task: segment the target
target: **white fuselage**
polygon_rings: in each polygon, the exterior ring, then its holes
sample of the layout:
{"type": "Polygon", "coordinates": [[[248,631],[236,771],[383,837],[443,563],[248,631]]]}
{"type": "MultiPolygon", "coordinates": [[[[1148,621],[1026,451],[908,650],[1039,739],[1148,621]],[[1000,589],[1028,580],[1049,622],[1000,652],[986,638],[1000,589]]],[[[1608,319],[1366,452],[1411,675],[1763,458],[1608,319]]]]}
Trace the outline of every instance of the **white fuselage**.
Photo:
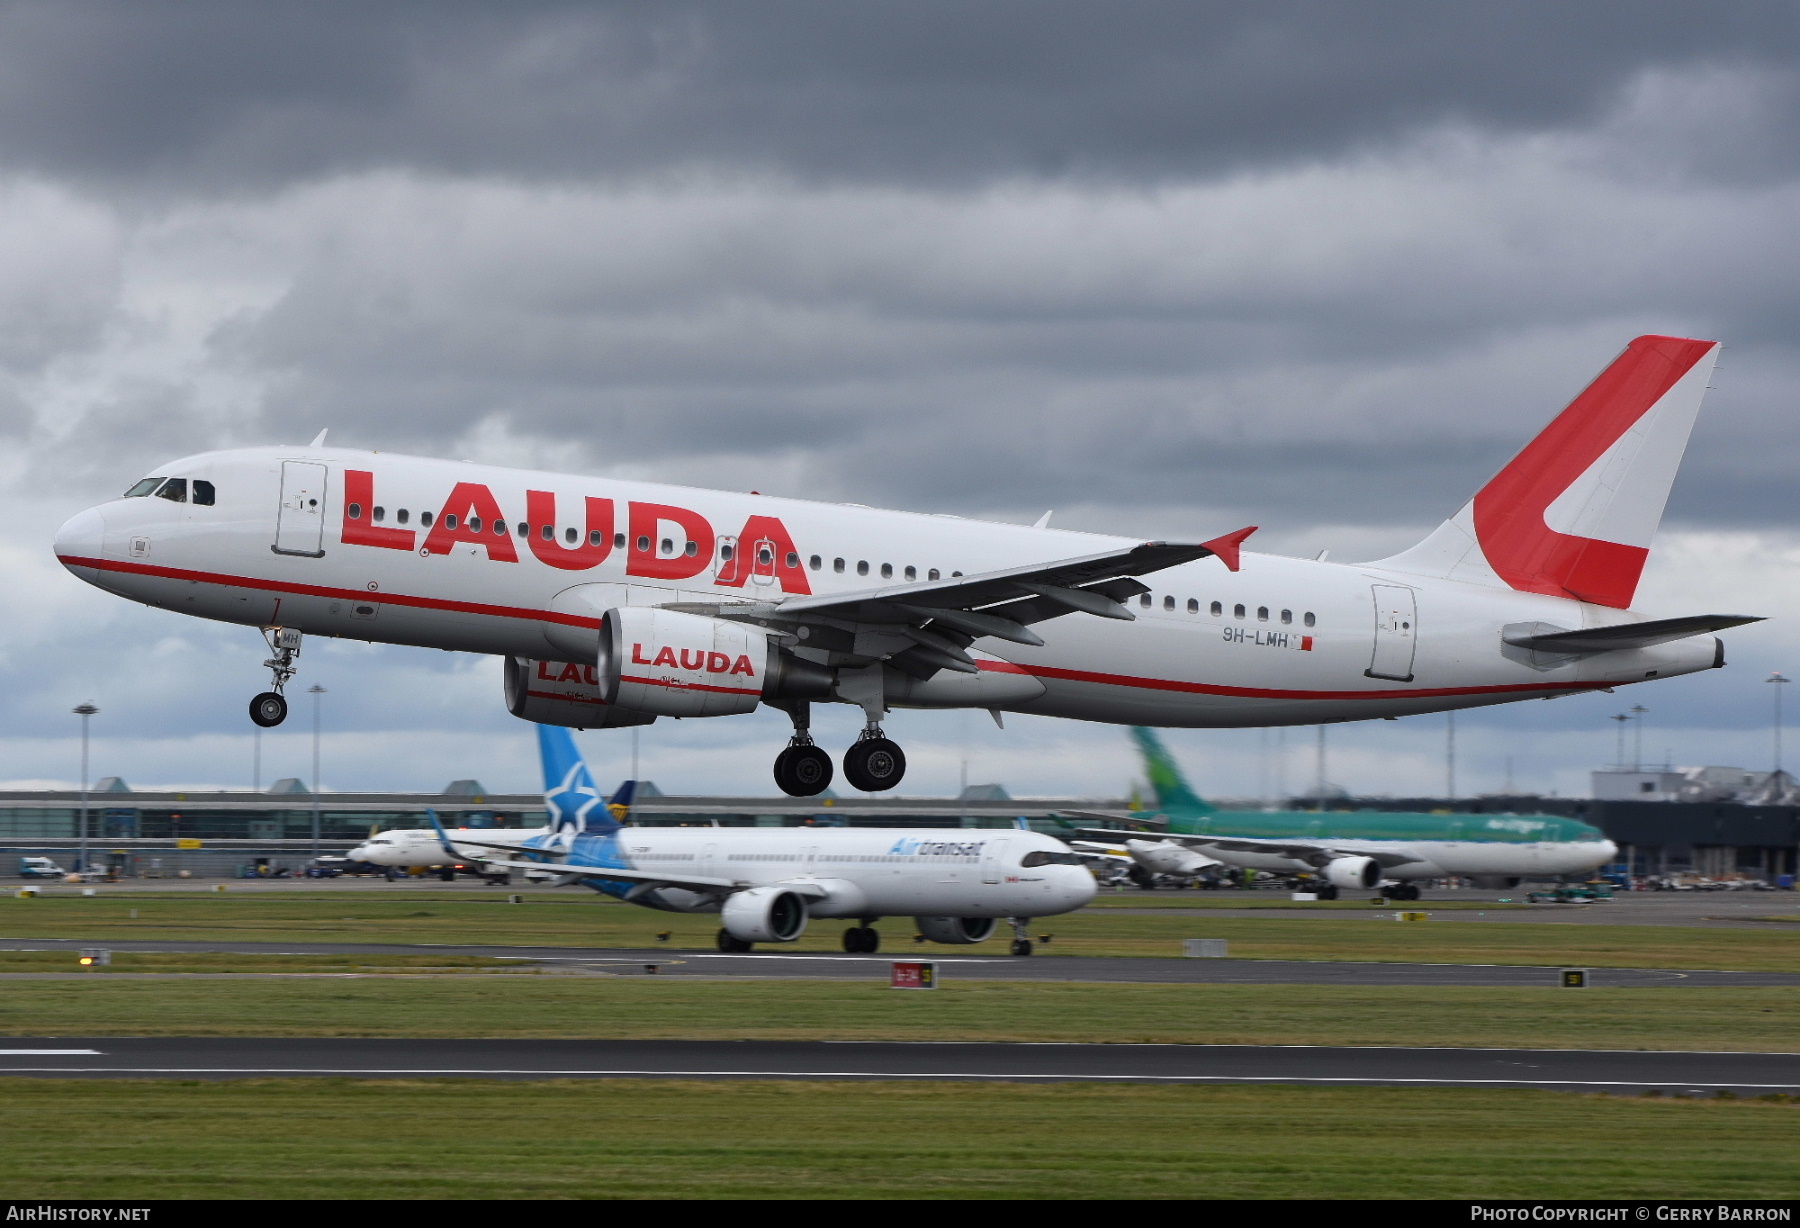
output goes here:
{"type": "MultiPolygon", "coordinates": [[[[195,455],[156,471],[212,483],[217,501],[207,507],[146,496],[114,500],[73,517],[57,535],[56,553],[77,576],[124,597],[191,615],[251,626],[279,625],[312,634],[536,659],[573,660],[549,633],[599,622],[556,599],[574,586],[600,585],[615,606],[829,594],[1064,559],[1131,545],[1128,539],[894,511],[325,448],[266,447],[195,455]],[[751,561],[764,542],[773,565],[751,561]]],[[[984,638],[973,645],[979,674],[942,673],[889,695],[889,707],[982,707],[1115,723],[1199,727],[1299,724],[1399,716],[1597,689],[1700,670],[1716,664],[1711,637],[1547,662],[1502,645],[1502,627],[1532,622],[1568,629],[1633,620],[1637,615],[1559,598],[1365,567],[1246,553],[1236,573],[1212,557],[1143,577],[1153,592],[1130,603],[1135,622],[1071,614],[1034,625],[1042,647],[984,638]]]]}
{"type": "MultiPolygon", "coordinates": [[[[1618,846],[1608,839],[1519,843],[1456,841],[1334,839],[1328,843],[1333,852],[1386,857],[1397,855],[1408,860],[1383,870],[1383,879],[1414,880],[1457,876],[1480,877],[1547,877],[1588,872],[1616,858],[1618,846]]],[[[1230,866],[1285,873],[1304,873],[1317,869],[1312,863],[1272,853],[1211,848],[1201,838],[1192,842],[1195,849],[1230,866]]]]}
{"type": "MultiPolygon", "coordinates": [[[[344,854],[351,860],[390,868],[429,868],[458,862],[471,863],[478,860],[478,850],[458,848],[458,856],[453,859],[446,852],[436,833],[428,829],[400,829],[378,833],[344,854]]],[[[447,833],[454,848],[461,839],[497,839],[518,840],[544,835],[545,827],[526,829],[486,828],[451,829],[447,833]]]]}
{"type": "MultiPolygon", "coordinates": [[[[799,828],[770,829],[730,828],[625,827],[609,836],[583,836],[555,847],[569,850],[566,863],[546,862],[546,869],[567,872],[604,867],[731,881],[736,889],[782,884],[818,887],[808,913],[819,918],[873,918],[890,915],[981,917],[1033,917],[1059,914],[1083,907],[1097,892],[1092,874],[1055,838],[1023,830],[799,828]],[[1052,864],[1024,865],[1033,856],[1062,859],[1052,864]]],[[[678,887],[659,887],[648,893],[626,881],[602,889],[648,906],[683,912],[718,912],[722,896],[678,887]]]]}

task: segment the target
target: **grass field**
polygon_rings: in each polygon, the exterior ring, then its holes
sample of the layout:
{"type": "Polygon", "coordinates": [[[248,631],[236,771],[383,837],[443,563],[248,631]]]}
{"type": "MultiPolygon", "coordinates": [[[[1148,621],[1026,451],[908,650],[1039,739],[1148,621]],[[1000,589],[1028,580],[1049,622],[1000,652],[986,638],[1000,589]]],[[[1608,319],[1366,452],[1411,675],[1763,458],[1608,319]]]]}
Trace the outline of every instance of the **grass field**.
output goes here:
{"type": "Polygon", "coordinates": [[[897,993],[877,983],[833,981],[686,981],[646,977],[438,976],[291,978],[13,981],[0,996],[0,1034],[82,1036],[175,1035],[1065,1041],[1533,1047],[1766,1051],[1800,1049],[1800,989],[1538,989],[1443,987],[1352,988],[1284,985],[1231,986],[949,981],[933,993],[897,993]]]}
{"type": "MultiPolygon", "coordinates": [[[[408,893],[404,895],[217,895],[0,898],[0,938],[56,937],[101,943],[132,938],[201,941],[523,944],[558,946],[665,946],[672,951],[711,949],[718,922],[714,917],[657,913],[588,896],[527,895],[524,905],[507,904],[505,895],[408,893]]],[[[1800,971],[1800,928],[1736,929],[1606,925],[1506,925],[1441,919],[1411,924],[1381,919],[1371,910],[1346,910],[1328,917],[1209,918],[1171,910],[1170,915],[1121,915],[1101,909],[1041,920],[1033,932],[1052,935],[1044,953],[1097,956],[1177,956],[1186,937],[1228,938],[1235,958],[1403,961],[1800,971]]],[[[913,943],[909,918],[884,923],[884,950],[893,953],[947,949],[913,943]]],[[[792,950],[838,950],[843,923],[817,922],[792,950]]],[[[970,952],[1004,948],[994,939],[970,952]]]]}
{"type": "Polygon", "coordinates": [[[1793,1198],[1800,1189],[1800,1106],[1780,1102],[1609,1098],[1529,1091],[1192,1086],[584,1081],[505,1082],[325,1080],[182,1082],[0,1080],[8,1198],[1060,1198],[1793,1198]]]}

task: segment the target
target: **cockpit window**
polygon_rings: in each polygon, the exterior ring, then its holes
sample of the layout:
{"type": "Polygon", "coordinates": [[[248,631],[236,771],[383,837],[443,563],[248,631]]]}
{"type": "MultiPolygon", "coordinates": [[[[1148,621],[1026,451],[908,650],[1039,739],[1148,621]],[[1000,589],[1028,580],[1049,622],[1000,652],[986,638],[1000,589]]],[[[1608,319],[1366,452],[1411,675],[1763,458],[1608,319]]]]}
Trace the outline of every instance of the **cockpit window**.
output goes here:
{"type": "Polygon", "coordinates": [[[1021,867],[1032,868],[1047,865],[1079,865],[1083,864],[1079,856],[1071,852],[1031,851],[1021,859],[1021,867]]]}
{"type": "Polygon", "coordinates": [[[186,479],[176,478],[171,478],[166,480],[156,492],[156,496],[175,502],[186,502],[188,495],[188,484],[186,479]]]}
{"type": "Polygon", "coordinates": [[[195,479],[192,484],[192,502],[197,505],[212,506],[215,502],[215,489],[212,482],[195,479]]]}
{"type": "Polygon", "coordinates": [[[149,496],[163,481],[162,477],[150,477],[139,481],[126,491],[122,497],[129,498],[149,496]]]}

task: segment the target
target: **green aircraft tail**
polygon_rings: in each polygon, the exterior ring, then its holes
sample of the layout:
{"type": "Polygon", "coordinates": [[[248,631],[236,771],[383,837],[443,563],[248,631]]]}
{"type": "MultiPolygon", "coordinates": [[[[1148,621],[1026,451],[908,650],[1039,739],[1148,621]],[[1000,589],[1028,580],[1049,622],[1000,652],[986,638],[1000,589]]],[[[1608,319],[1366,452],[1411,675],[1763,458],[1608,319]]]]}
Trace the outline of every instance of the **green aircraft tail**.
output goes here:
{"type": "Polygon", "coordinates": [[[1152,729],[1133,726],[1130,732],[1137,744],[1144,763],[1146,773],[1162,810],[1198,813],[1212,812],[1213,807],[1193,792],[1175,761],[1152,729]]]}

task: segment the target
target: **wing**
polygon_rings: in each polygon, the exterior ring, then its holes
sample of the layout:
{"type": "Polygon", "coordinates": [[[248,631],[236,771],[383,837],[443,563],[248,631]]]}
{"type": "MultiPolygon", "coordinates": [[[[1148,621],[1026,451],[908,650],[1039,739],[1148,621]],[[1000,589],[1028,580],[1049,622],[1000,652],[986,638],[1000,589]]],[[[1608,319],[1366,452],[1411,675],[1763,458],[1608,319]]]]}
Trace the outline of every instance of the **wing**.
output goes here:
{"type": "Polygon", "coordinates": [[[774,602],[734,601],[673,603],[663,608],[761,624],[779,632],[806,629],[806,648],[830,654],[831,665],[859,665],[883,659],[915,677],[926,678],[943,669],[972,674],[979,668],[966,650],[977,638],[993,637],[1035,647],[1044,643],[1029,625],[1077,612],[1128,621],[1136,617],[1123,602],[1150,590],[1134,578],[1206,557],[1218,557],[1233,571],[1238,569],[1241,542],[1254,530],[1252,526],[1204,543],[1148,542],[1120,550],[997,571],[774,602]]]}
{"type": "MultiPolygon", "coordinates": [[[[1114,837],[1140,833],[1144,830],[1167,828],[1168,821],[1167,817],[1136,811],[1071,811],[1057,811],[1052,817],[1058,820],[1069,819],[1081,819],[1114,822],[1134,825],[1131,833],[1113,831],[1114,837]]],[[[1085,834],[1094,834],[1090,829],[1085,834]]]]}
{"type": "MultiPolygon", "coordinates": [[[[1224,836],[1137,832],[1129,834],[1131,839],[1157,839],[1175,842],[1195,851],[1225,860],[1220,854],[1243,853],[1277,856],[1319,867],[1338,857],[1365,856],[1373,859],[1386,869],[1421,861],[1413,855],[1392,851],[1342,848],[1323,841],[1285,840],[1224,836]]],[[[1112,829],[1083,829],[1077,834],[1089,838],[1116,840],[1122,833],[1112,829]]]]}

